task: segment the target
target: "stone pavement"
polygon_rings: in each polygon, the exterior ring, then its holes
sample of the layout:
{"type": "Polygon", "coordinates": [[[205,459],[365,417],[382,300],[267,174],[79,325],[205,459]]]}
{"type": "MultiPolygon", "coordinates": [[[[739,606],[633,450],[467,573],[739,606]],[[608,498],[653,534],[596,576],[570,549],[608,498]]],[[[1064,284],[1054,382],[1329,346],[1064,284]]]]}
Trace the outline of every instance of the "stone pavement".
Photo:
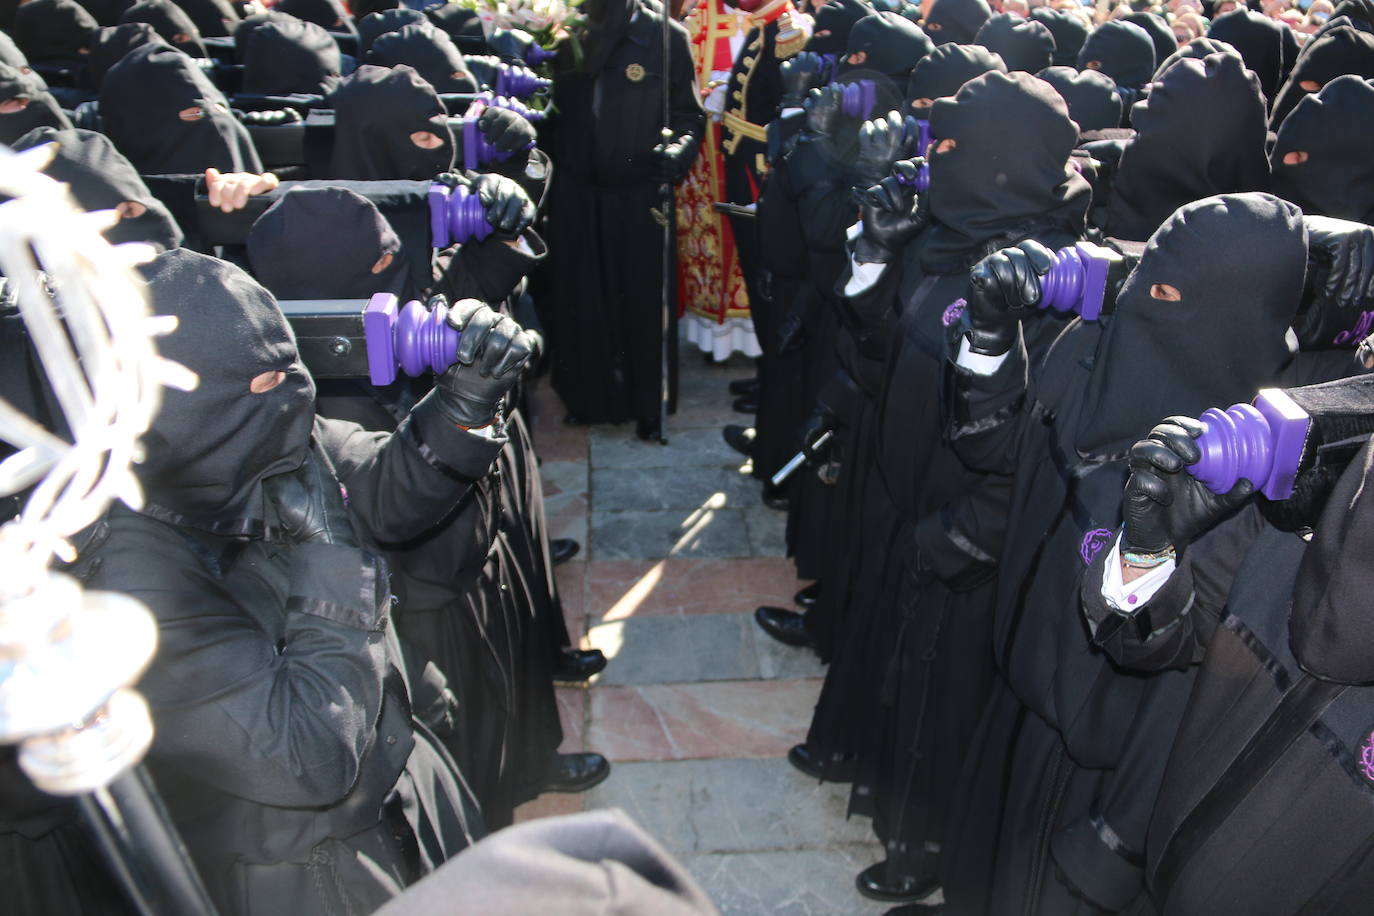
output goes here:
{"type": "Polygon", "coordinates": [[[853,875],[882,856],[864,818],[845,819],[848,787],[817,784],[786,763],[787,748],[803,740],[824,672],[812,653],[776,644],[759,630],[750,616],[760,603],[787,606],[801,585],[784,555],[784,514],[764,507],[745,463],[721,438],[722,426],[748,419],[731,411],[728,382],[752,374],[750,363],[738,357],[722,365],[707,365],[699,353],[683,348],[679,411],[669,420],[667,447],[636,441],[632,424],[576,428],[562,425],[564,410],[544,379],[532,395],[533,432],[541,458],[551,536],[576,538],[583,553],[557,571],[572,637],[605,652],[610,664],[587,688],[558,688],[565,733],[563,751],[597,750],[614,764],[609,780],[584,795],[546,795],[519,809],[518,820],[601,807],[621,807],[682,860],[725,914],[880,914],[886,909],[856,895],[853,875]]]}

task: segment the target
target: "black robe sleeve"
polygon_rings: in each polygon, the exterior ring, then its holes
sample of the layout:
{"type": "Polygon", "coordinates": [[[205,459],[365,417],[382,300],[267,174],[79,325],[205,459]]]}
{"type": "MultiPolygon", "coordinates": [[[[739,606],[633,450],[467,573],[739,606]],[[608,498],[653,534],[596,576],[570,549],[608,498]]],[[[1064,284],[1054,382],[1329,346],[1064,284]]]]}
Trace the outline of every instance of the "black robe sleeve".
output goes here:
{"type": "Polygon", "coordinates": [[[947,433],[957,456],[971,468],[988,473],[1013,475],[1020,462],[1021,431],[1033,403],[1032,382],[1026,348],[1021,333],[996,371],[988,375],[979,374],[958,365],[956,360],[962,335],[958,321],[951,323],[946,342],[948,369],[945,380],[947,401],[950,409],[947,433]]]}

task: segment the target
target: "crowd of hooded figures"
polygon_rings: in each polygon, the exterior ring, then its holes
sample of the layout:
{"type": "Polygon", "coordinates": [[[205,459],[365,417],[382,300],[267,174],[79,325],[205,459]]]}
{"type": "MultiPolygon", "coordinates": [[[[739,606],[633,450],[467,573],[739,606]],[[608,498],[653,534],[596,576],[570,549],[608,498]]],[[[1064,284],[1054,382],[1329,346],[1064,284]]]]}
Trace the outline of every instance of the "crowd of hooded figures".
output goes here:
{"type": "MultiPolygon", "coordinates": [[[[511,827],[516,806],[545,792],[584,792],[607,777],[611,764],[595,752],[565,754],[553,683],[587,681],[607,659],[571,644],[554,572],[580,545],[549,537],[526,392],[545,369],[573,424],[624,423],[657,442],[676,401],[677,336],[717,359],[737,350],[757,360],[757,377],[730,385],[751,422],[722,430],[786,521],[798,606],[755,611],[766,634],[828,665],[808,731],[787,759],[811,778],[850,785],[848,814],[868,817],[885,855],[855,876],[855,892],[903,914],[1362,914],[1374,897],[1374,493],[1374,80],[1374,5],[1367,0],[1098,0],[801,0],[588,0],[541,45],[479,4],[322,0],[29,0],[0,7],[0,143],[49,155],[45,168],[85,209],[117,212],[107,240],[153,247],[140,271],[153,313],[179,319],[159,349],[199,375],[194,391],[169,391],[142,444],[140,508],[118,504],[76,538],[69,576],[140,599],[157,618],[158,652],[138,684],[156,724],[146,768],[212,904],[222,913],[712,913],[715,907],[684,869],[621,813],[599,812],[511,827]],[[416,303],[448,350],[391,380],[333,371],[305,342],[312,302],[374,298],[416,303]]],[[[136,912],[72,801],[43,795],[0,748],[0,865],[7,913],[51,915],[136,912]]],[[[1,321],[0,395],[59,434],[62,410],[18,321],[1,321]]]]}

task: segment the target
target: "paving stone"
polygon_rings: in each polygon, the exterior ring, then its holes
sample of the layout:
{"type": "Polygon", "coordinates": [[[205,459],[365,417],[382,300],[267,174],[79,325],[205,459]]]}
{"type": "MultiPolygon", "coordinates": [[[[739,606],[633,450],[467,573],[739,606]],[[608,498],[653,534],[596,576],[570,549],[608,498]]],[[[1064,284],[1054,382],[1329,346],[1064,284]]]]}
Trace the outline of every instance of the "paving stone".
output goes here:
{"type": "Polygon", "coordinates": [[[573,753],[587,750],[586,740],[587,722],[590,704],[589,697],[589,687],[555,686],[555,692],[563,733],[563,740],[557,749],[562,753],[573,753]]]}
{"type": "Polygon", "coordinates": [[[586,571],[589,564],[573,560],[555,568],[555,576],[561,601],[563,606],[564,620],[573,646],[580,646],[586,630],[586,571]]]}
{"type": "MultiPolygon", "coordinates": [[[[751,614],[748,618],[750,624],[746,631],[753,642],[761,677],[769,679],[823,678],[827,669],[813,650],[808,648],[788,646],[767,635],[754,621],[751,614]]],[[[789,603],[782,607],[793,608],[789,603]]]]}
{"type": "Polygon", "coordinates": [[[587,809],[585,794],[571,793],[548,793],[517,807],[514,813],[514,823],[521,823],[541,818],[580,813],[587,809]]]}
{"type": "Polygon", "coordinates": [[[652,559],[670,556],[693,557],[718,557],[747,556],[750,549],[748,531],[742,510],[724,508],[720,505],[713,504],[701,508],[639,511],[592,511],[590,516],[591,532],[591,560],[626,559],[652,559]]]}
{"type": "Polygon", "coordinates": [[[704,683],[631,686],[593,686],[587,744],[615,761],[721,758],[752,758],[783,757],[789,748],[804,740],[822,682],[818,679],[708,682],[704,683]]]}
{"type": "Polygon", "coordinates": [[[723,615],[706,615],[634,618],[598,624],[590,628],[588,635],[589,645],[602,650],[609,660],[607,667],[597,678],[597,685],[654,684],[753,679],[761,676],[758,652],[747,628],[753,625],[747,616],[735,614],[723,615]]]}
{"type": "Polygon", "coordinates": [[[593,468],[669,468],[699,466],[739,467],[744,459],[725,443],[718,428],[702,428],[684,429],[671,435],[669,445],[640,441],[635,437],[632,424],[621,427],[594,427],[590,430],[591,462],[593,468]]]}
{"type": "Polygon", "coordinates": [[[751,553],[755,556],[785,556],[787,552],[786,535],[787,513],[759,505],[744,509],[743,513],[748,534],[751,553]]]}
{"type": "Polygon", "coordinates": [[[593,621],[626,619],[631,617],[684,615],[708,613],[749,613],[762,604],[792,607],[792,597],[805,583],[796,579],[793,562],[781,557],[745,558],[672,558],[653,560],[603,560],[586,563],[585,606],[593,621]]]}
{"type": "Polygon", "coordinates": [[[598,510],[694,509],[708,504],[736,508],[761,505],[761,488],[758,483],[735,468],[719,467],[682,467],[669,470],[661,468],[609,468],[595,470],[591,476],[595,503],[598,510]]]}
{"type": "Polygon", "coordinates": [[[560,498],[585,497],[588,491],[589,479],[589,466],[587,460],[554,460],[544,459],[540,466],[540,473],[546,510],[560,508],[560,498]]]}
{"type": "Polygon", "coordinates": [[[862,898],[853,887],[854,875],[881,857],[878,847],[846,845],[820,850],[690,856],[682,862],[725,916],[760,916],[765,913],[780,916],[879,916],[892,907],[862,898]]]}

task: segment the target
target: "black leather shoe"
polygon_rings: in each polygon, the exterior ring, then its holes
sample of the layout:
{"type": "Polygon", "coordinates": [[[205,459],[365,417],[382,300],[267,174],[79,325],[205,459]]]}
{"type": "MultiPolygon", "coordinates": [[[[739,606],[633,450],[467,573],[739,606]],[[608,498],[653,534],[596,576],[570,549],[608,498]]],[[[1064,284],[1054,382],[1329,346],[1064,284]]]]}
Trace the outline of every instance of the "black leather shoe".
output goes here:
{"type": "Polygon", "coordinates": [[[794,602],[800,607],[804,609],[810,609],[818,603],[820,595],[820,582],[815,582],[800,590],[794,597],[794,602]]]}
{"type": "Polygon", "coordinates": [[[666,440],[659,420],[638,420],[636,426],[636,435],[638,439],[649,442],[658,442],[666,445],[666,440]]]}
{"type": "Polygon", "coordinates": [[[730,382],[728,388],[731,395],[739,396],[750,395],[757,395],[760,389],[760,379],[756,376],[745,379],[738,379],[730,382]]]}
{"type": "Polygon", "coordinates": [[[724,441],[733,449],[747,457],[752,455],[756,432],[754,428],[734,424],[723,427],[722,434],[724,441]]]}
{"type": "Polygon", "coordinates": [[[580,543],[574,539],[564,538],[550,540],[550,555],[553,566],[557,566],[574,558],[580,551],[580,543]]]}
{"type": "Polygon", "coordinates": [[[605,780],[610,772],[610,764],[602,754],[588,752],[555,755],[544,781],[539,788],[539,794],[550,792],[569,793],[578,793],[591,788],[605,780]]]}
{"type": "Polygon", "coordinates": [[[855,880],[856,888],[861,895],[870,899],[893,903],[914,903],[930,895],[939,885],[938,878],[931,876],[918,877],[914,876],[889,876],[886,861],[875,864],[859,873],[855,880]],[[896,877],[897,880],[890,882],[890,877],[896,877]]]}
{"type": "Polygon", "coordinates": [[[771,606],[763,606],[756,609],[754,617],[757,623],[769,636],[789,646],[802,647],[812,647],[812,640],[805,626],[802,613],[771,606]]]}
{"type": "Polygon", "coordinates": [[[821,755],[817,753],[808,745],[804,743],[792,747],[788,753],[788,761],[801,772],[818,780],[839,783],[852,782],[854,777],[855,761],[851,758],[821,755]]]}
{"type": "Polygon", "coordinates": [[[785,487],[775,487],[770,483],[766,483],[763,490],[762,501],[766,507],[779,511],[788,511],[790,507],[790,498],[785,487]]]}
{"type": "Polygon", "coordinates": [[[554,681],[569,683],[583,682],[605,669],[607,660],[600,649],[584,650],[565,648],[555,655],[551,673],[554,681]]]}
{"type": "Polygon", "coordinates": [[[736,398],[733,403],[733,409],[737,412],[749,414],[757,414],[759,407],[759,403],[757,394],[747,395],[736,398]]]}

